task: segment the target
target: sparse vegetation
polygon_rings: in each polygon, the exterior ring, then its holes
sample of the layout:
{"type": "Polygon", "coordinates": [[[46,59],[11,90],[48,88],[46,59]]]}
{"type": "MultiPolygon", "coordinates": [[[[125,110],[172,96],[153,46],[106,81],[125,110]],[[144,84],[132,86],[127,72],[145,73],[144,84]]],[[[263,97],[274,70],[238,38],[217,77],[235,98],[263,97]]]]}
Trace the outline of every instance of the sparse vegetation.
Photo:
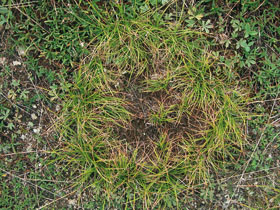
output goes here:
{"type": "Polygon", "coordinates": [[[41,209],[174,209],[275,209],[279,208],[279,106],[279,69],[280,39],[279,22],[280,6],[278,1],[242,1],[237,0],[221,1],[208,0],[192,1],[160,0],[94,1],[56,1],[24,2],[11,0],[2,2],[0,8],[2,42],[0,56],[1,103],[0,107],[1,157],[0,162],[1,196],[0,207],[4,209],[36,208],[41,209]]]}

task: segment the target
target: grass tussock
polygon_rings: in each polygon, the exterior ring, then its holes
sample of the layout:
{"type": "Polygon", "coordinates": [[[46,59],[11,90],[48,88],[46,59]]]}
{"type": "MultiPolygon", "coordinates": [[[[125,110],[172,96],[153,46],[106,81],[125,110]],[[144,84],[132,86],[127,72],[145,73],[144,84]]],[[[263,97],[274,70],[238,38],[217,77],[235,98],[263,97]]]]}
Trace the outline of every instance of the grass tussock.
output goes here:
{"type": "Polygon", "coordinates": [[[245,91],[238,88],[238,84],[227,76],[231,70],[225,64],[218,62],[211,49],[209,37],[205,37],[203,33],[185,28],[180,20],[175,24],[152,21],[152,14],[146,13],[141,15],[131,12],[132,17],[122,16],[121,7],[112,7],[117,11],[102,9],[92,5],[92,13],[86,16],[93,22],[83,19],[85,23],[90,24],[95,28],[95,37],[90,41],[94,44],[91,54],[74,74],[73,84],[63,98],[64,104],[61,117],[58,126],[65,147],[57,152],[61,161],[66,161],[78,176],[82,185],[95,187],[101,186],[108,195],[122,189],[124,194],[134,195],[128,202],[132,204],[141,198],[145,207],[151,206],[163,199],[166,194],[172,194],[177,200],[180,193],[199,183],[208,183],[209,177],[217,170],[222,169],[224,164],[235,159],[243,149],[244,137],[243,127],[246,116],[243,105],[246,99],[245,91]]]}

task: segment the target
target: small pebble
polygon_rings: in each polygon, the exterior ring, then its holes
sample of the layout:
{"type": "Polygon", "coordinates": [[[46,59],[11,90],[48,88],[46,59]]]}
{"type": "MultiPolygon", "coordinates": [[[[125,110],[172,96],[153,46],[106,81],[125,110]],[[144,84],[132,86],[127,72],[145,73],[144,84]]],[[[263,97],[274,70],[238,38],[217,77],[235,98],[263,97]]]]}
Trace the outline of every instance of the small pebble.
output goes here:
{"type": "Polygon", "coordinates": [[[56,111],[60,111],[60,106],[58,105],[56,105],[56,111]]]}
{"type": "Polygon", "coordinates": [[[0,64],[3,65],[6,63],[6,58],[4,57],[0,57],[0,64]]]}
{"type": "Polygon", "coordinates": [[[32,120],[36,120],[37,118],[36,114],[32,113],[31,116],[32,120]]]}
{"type": "Polygon", "coordinates": [[[37,128],[33,129],[33,132],[37,134],[39,134],[40,130],[40,128],[36,129],[37,128]]]}
{"type": "Polygon", "coordinates": [[[13,65],[16,66],[22,65],[21,64],[21,62],[17,61],[13,61],[13,65]]]}

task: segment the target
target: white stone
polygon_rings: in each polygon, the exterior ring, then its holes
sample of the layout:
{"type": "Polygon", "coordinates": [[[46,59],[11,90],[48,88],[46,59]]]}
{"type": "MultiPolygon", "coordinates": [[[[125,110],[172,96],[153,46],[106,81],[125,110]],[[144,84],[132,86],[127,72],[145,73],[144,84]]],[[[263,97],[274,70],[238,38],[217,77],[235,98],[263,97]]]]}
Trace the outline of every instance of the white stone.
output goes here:
{"type": "Polygon", "coordinates": [[[40,130],[40,128],[35,129],[37,128],[33,129],[33,132],[37,134],[39,134],[40,130]]]}
{"type": "Polygon", "coordinates": [[[58,105],[56,105],[56,111],[60,111],[60,106],[58,105]]]}
{"type": "Polygon", "coordinates": [[[31,116],[32,120],[36,120],[37,118],[36,114],[32,113],[31,116]]]}
{"type": "Polygon", "coordinates": [[[5,65],[6,61],[6,57],[0,57],[0,63],[1,65],[5,65]]]}
{"type": "Polygon", "coordinates": [[[21,64],[21,62],[17,61],[13,61],[13,65],[16,66],[22,65],[21,64]]]}

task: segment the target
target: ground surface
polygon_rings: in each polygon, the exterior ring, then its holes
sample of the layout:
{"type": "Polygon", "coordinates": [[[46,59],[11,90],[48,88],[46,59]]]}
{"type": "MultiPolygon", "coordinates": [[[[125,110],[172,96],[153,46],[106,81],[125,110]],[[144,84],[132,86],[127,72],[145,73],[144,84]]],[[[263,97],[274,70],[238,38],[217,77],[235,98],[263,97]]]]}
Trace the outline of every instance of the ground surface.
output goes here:
{"type": "MultiPolygon", "coordinates": [[[[95,20],[85,18],[94,10],[89,4],[72,1],[46,1],[34,2],[4,1],[0,9],[1,24],[0,63],[0,209],[154,209],[278,209],[280,201],[279,173],[280,161],[279,147],[280,143],[280,103],[279,99],[280,57],[280,6],[278,1],[240,1],[236,0],[220,1],[175,1],[169,8],[163,7],[158,10],[165,10],[164,15],[155,17],[154,24],[168,22],[168,28],[175,24],[180,14],[185,27],[198,33],[211,43],[207,52],[217,59],[215,74],[220,75],[219,71],[226,71],[231,87],[245,89],[244,93],[249,99],[244,102],[244,109],[250,114],[245,120],[243,149],[230,161],[223,160],[225,164],[217,171],[207,167],[207,183],[204,179],[193,181],[192,186],[185,180],[179,180],[187,188],[179,189],[175,197],[169,190],[170,182],[158,180],[147,186],[142,194],[133,189],[117,187],[108,194],[109,187],[101,181],[94,182],[100,178],[92,172],[84,181],[80,179],[83,169],[93,170],[94,167],[88,167],[87,159],[80,158],[76,165],[72,166],[70,161],[59,153],[76,155],[78,151],[70,152],[71,147],[65,147],[64,131],[54,125],[67,117],[66,106],[72,107],[67,99],[73,89],[73,98],[80,97],[81,89],[74,87],[75,81],[83,81],[73,79],[76,73],[94,59],[93,52],[99,52],[101,63],[108,69],[123,69],[122,61],[114,62],[106,60],[106,50],[115,50],[114,36],[109,49],[104,43],[99,49],[94,48],[100,43],[93,39],[99,32],[86,24],[95,20]]],[[[169,145],[173,163],[182,152],[182,146],[177,148],[182,138],[189,139],[191,135],[196,140],[194,146],[204,145],[203,132],[209,130],[208,118],[215,111],[215,107],[205,109],[195,105],[191,114],[184,114],[179,118],[177,105],[182,102],[181,92],[165,81],[169,74],[168,70],[160,71],[168,65],[172,66],[171,59],[157,58],[166,52],[164,48],[154,54],[156,62],[145,67],[157,69],[154,73],[137,76],[124,72],[107,76],[110,90],[117,92],[114,96],[127,102],[124,106],[132,114],[127,122],[117,121],[121,126],[114,126],[114,122],[110,122],[104,135],[110,133],[118,140],[109,145],[119,150],[108,150],[98,146],[96,151],[115,151],[133,156],[135,149],[139,150],[136,160],[140,162],[135,168],[142,167],[142,161],[149,163],[157,163],[156,158],[160,157],[161,162],[170,151],[161,149],[169,145]],[[162,138],[169,141],[159,144],[160,150],[156,150],[155,142],[161,142],[162,138]],[[131,79],[131,75],[138,79],[131,79]]],[[[168,1],[160,1],[137,1],[138,14],[153,11],[168,1]]],[[[115,172],[112,177],[120,186],[124,185],[120,180],[130,180],[133,186],[144,186],[128,179],[126,174],[115,172]]],[[[132,171],[132,158],[118,162],[120,168],[126,165],[132,171]]],[[[135,22],[140,32],[130,32],[136,37],[131,46],[137,48],[133,45],[141,34],[141,25],[135,22]]],[[[161,174],[160,166],[156,172],[145,165],[145,174],[161,174]]],[[[136,54],[143,56],[141,62],[144,66],[146,49],[140,47],[136,54]]],[[[170,80],[172,85],[182,78],[173,76],[170,80]]],[[[106,161],[97,161],[98,167],[106,167],[106,161]]],[[[179,169],[172,170],[167,173],[179,175],[179,169]]],[[[132,7],[131,1],[123,1],[127,8],[132,7]]],[[[152,44],[146,34],[143,42],[152,44]]],[[[108,14],[102,15],[123,14],[109,10],[108,14]]],[[[125,65],[130,66],[135,62],[132,58],[125,65]]],[[[115,113],[122,113],[125,119],[126,113],[121,109],[115,113]]],[[[98,2],[95,7],[104,7],[103,3],[98,2]]],[[[100,82],[104,91],[107,85],[100,82]]],[[[95,89],[99,88],[89,86],[84,89],[95,89]]],[[[110,93],[100,96],[109,97],[110,93]]],[[[87,131],[83,134],[93,135],[87,131]]],[[[127,41],[124,34],[121,38],[127,41]]],[[[178,45],[177,49],[185,50],[178,45]]],[[[138,65],[134,69],[142,69],[138,65]]],[[[143,180],[135,176],[135,180],[143,180]]],[[[179,59],[177,54],[173,59],[179,59]]],[[[87,82],[87,77],[81,77],[87,82]]]]}

